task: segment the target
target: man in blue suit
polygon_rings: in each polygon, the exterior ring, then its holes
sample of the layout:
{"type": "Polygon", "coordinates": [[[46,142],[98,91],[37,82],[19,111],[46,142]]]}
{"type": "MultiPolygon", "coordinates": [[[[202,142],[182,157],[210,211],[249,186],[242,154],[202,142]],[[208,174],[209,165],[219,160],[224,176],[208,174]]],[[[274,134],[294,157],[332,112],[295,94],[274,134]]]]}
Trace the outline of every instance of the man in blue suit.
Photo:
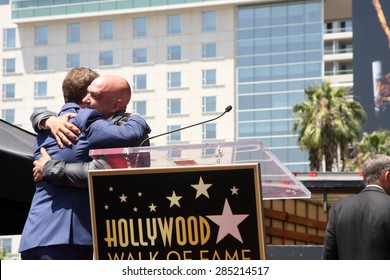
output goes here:
{"type": "MultiPolygon", "coordinates": [[[[71,146],[67,146],[62,149],[58,147],[55,137],[48,131],[37,134],[34,156],[37,160],[40,156],[40,148],[44,147],[53,159],[59,159],[74,162],[82,162],[91,160],[88,155],[90,149],[116,147],[137,146],[146,138],[150,130],[144,119],[136,114],[129,117],[126,123],[120,126],[110,123],[106,119],[111,117],[117,112],[125,110],[131,96],[130,86],[123,78],[116,76],[101,76],[93,80],[86,92],[84,85],[88,83],[86,78],[83,86],[79,80],[74,78],[84,75],[89,75],[85,68],[77,68],[70,71],[64,80],[63,85],[72,85],[73,91],[77,89],[80,95],[85,96],[81,103],[75,103],[75,99],[65,99],[66,104],[62,107],[59,116],[68,113],[78,113],[71,121],[80,128],[81,133],[77,142],[73,142],[71,146]],[[95,109],[80,109],[83,104],[95,109]]],[[[19,251],[23,259],[92,259],[93,253],[88,189],[69,186],[56,186],[42,182],[37,183],[31,207],[22,235],[19,251]]],[[[68,96],[67,91],[69,87],[63,87],[64,97],[68,96]]]]}
{"type": "Polygon", "coordinates": [[[372,156],[365,161],[363,168],[363,179],[366,186],[361,192],[355,195],[340,199],[332,206],[326,231],[323,254],[322,259],[360,260],[390,260],[390,156],[378,154],[372,156]]]}

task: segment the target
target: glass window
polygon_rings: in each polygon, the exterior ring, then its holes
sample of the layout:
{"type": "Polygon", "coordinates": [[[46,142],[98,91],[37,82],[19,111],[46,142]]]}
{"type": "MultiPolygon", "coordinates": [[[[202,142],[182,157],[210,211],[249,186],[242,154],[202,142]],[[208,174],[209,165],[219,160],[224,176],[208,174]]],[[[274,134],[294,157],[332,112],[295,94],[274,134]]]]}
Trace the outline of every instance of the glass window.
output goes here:
{"type": "Polygon", "coordinates": [[[176,14],[172,15],[168,15],[167,24],[167,34],[173,35],[174,34],[180,34],[181,32],[181,15],[179,14],[176,14]]]}
{"type": "Polygon", "coordinates": [[[137,49],[133,49],[133,63],[146,63],[147,61],[147,48],[135,48],[137,49]]]}
{"type": "Polygon", "coordinates": [[[167,59],[168,61],[177,60],[181,60],[181,46],[168,46],[167,49],[167,59]]]}
{"type": "Polygon", "coordinates": [[[167,102],[167,113],[168,115],[177,114],[181,114],[181,99],[177,98],[173,99],[168,99],[167,102]]]}
{"type": "Polygon", "coordinates": [[[205,113],[212,112],[216,112],[216,97],[214,96],[208,96],[206,97],[202,97],[202,112],[205,113]]]}
{"type": "Polygon", "coordinates": [[[13,109],[3,109],[2,112],[2,119],[12,124],[16,123],[15,122],[15,110],[13,109]]]}
{"type": "Polygon", "coordinates": [[[48,43],[48,26],[39,26],[35,27],[35,45],[47,45],[48,43]]]}
{"type": "Polygon", "coordinates": [[[146,37],[147,35],[147,17],[138,17],[133,19],[133,37],[146,37]]]}
{"type": "Polygon", "coordinates": [[[41,81],[39,82],[35,82],[34,85],[34,97],[46,97],[47,95],[47,82],[45,81],[41,81]]]}
{"type": "Polygon", "coordinates": [[[109,65],[113,65],[113,51],[101,51],[99,55],[99,65],[102,66],[109,65]]]}
{"type": "Polygon", "coordinates": [[[217,26],[216,15],[216,11],[206,11],[202,13],[202,31],[205,32],[216,31],[217,26]]]}
{"type": "Polygon", "coordinates": [[[0,252],[4,251],[3,250],[7,253],[11,253],[12,251],[12,239],[10,238],[0,238],[0,252]]]}
{"type": "Polygon", "coordinates": [[[67,54],[67,68],[81,67],[80,66],[80,55],[79,53],[75,53],[73,54],[67,54]]]}
{"type": "Polygon", "coordinates": [[[216,139],[216,124],[214,123],[210,123],[208,124],[203,124],[202,129],[202,138],[203,140],[210,139],[216,139]]]}
{"type": "Polygon", "coordinates": [[[16,71],[15,64],[16,66],[16,59],[14,58],[9,58],[7,59],[3,59],[3,73],[15,73],[16,71]]]}
{"type": "Polygon", "coordinates": [[[170,72],[168,73],[167,82],[167,87],[170,88],[174,88],[181,87],[181,72],[170,72]]]}
{"type": "Polygon", "coordinates": [[[37,71],[47,70],[48,68],[48,60],[47,56],[36,56],[35,59],[34,70],[37,71]]]}
{"type": "Polygon", "coordinates": [[[100,40],[111,40],[113,39],[114,25],[113,21],[111,20],[100,21],[100,40]]]}
{"type": "Polygon", "coordinates": [[[202,58],[213,58],[217,56],[216,53],[216,43],[214,42],[210,43],[203,43],[202,46],[202,58]]]}
{"type": "Polygon", "coordinates": [[[210,156],[214,157],[216,154],[217,153],[215,148],[206,148],[202,149],[202,156],[210,156]]]}
{"type": "Polygon", "coordinates": [[[3,84],[2,91],[3,100],[4,99],[11,99],[15,98],[15,84],[3,84]]]}
{"type": "Polygon", "coordinates": [[[215,85],[216,83],[216,70],[214,69],[209,69],[207,70],[202,70],[202,85],[215,85]]]}
{"type": "Polygon", "coordinates": [[[133,111],[138,113],[139,114],[143,116],[147,115],[147,110],[146,103],[147,105],[146,101],[133,101],[133,111]]]}
{"type": "Polygon", "coordinates": [[[71,23],[67,25],[67,42],[70,43],[75,43],[80,42],[80,23],[71,23]]]}
{"type": "Polygon", "coordinates": [[[3,48],[15,48],[16,46],[16,28],[5,28],[3,32],[3,48]]]}
{"type": "Polygon", "coordinates": [[[133,88],[136,90],[146,90],[147,88],[147,75],[145,74],[138,74],[133,76],[133,88]]]}
{"type": "MultiPolygon", "coordinates": [[[[180,141],[181,139],[181,131],[175,131],[177,132],[169,133],[167,136],[167,140],[170,141],[180,141]]],[[[174,131],[181,128],[181,126],[179,125],[171,125],[167,127],[167,131],[174,131]]]]}

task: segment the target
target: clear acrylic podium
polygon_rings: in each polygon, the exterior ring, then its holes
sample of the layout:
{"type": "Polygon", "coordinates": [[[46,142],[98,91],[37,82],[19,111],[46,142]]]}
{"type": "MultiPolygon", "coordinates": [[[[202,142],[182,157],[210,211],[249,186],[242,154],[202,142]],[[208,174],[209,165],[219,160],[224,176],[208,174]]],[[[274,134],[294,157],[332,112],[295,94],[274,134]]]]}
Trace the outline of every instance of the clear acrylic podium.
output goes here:
{"type": "Polygon", "coordinates": [[[259,141],[241,141],[239,142],[205,143],[199,144],[177,145],[142,147],[132,147],[94,150],[90,150],[90,156],[97,160],[104,160],[110,164],[110,168],[131,168],[187,166],[196,165],[222,165],[246,163],[260,163],[261,169],[262,198],[267,200],[274,199],[302,199],[311,197],[311,193],[275,156],[268,148],[259,141]]]}

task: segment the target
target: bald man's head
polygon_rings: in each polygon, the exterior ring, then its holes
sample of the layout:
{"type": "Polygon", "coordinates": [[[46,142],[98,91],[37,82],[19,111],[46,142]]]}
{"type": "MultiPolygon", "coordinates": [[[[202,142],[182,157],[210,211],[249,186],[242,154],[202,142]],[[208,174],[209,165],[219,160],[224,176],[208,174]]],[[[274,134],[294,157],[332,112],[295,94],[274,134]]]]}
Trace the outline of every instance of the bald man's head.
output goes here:
{"type": "Polygon", "coordinates": [[[112,75],[102,75],[95,79],[88,88],[88,92],[87,96],[83,100],[87,105],[88,108],[92,108],[97,110],[101,112],[105,118],[109,118],[119,111],[125,110],[131,98],[131,89],[129,84],[123,77],[112,75]]]}

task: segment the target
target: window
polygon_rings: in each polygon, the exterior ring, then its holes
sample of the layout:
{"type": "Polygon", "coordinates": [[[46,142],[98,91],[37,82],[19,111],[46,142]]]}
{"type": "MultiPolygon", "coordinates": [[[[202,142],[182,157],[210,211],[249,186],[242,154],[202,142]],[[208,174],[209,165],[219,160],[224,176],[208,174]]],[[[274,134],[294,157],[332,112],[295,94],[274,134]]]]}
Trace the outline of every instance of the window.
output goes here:
{"type": "Polygon", "coordinates": [[[205,113],[212,112],[216,112],[216,97],[214,96],[208,96],[206,97],[202,97],[202,112],[205,113]]]}
{"type": "Polygon", "coordinates": [[[148,75],[144,74],[133,75],[133,88],[136,90],[146,90],[147,88],[147,76],[148,75]]]}
{"type": "Polygon", "coordinates": [[[16,59],[14,58],[9,58],[7,59],[3,59],[3,72],[4,74],[9,73],[15,73],[16,71],[15,65],[16,63],[16,59]]]}
{"type": "Polygon", "coordinates": [[[341,21],[340,24],[340,31],[343,32],[348,32],[352,31],[353,23],[352,25],[352,20],[347,20],[349,21],[341,21]]]}
{"type": "Polygon", "coordinates": [[[212,139],[216,139],[216,125],[215,123],[211,123],[209,124],[203,124],[202,129],[202,138],[203,140],[212,139]]]}
{"type": "Polygon", "coordinates": [[[202,13],[202,31],[205,32],[216,31],[216,11],[207,11],[202,13]]]}
{"type": "Polygon", "coordinates": [[[203,70],[202,73],[202,84],[203,86],[210,85],[215,85],[216,83],[216,70],[214,69],[210,69],[206,70],[203,70]]]}
{"type": "Polygon", "coordinates": [[[12,124],[16,123],[15,122],[15,110],[13,109],[3,109],[2,112],[2,119],[12,124]]]}
{"type": "Polygon", "coordinates": [[[167,59],[168,61],[177,60],[181,60],[181,46],[168,46],[167,49],[167,59]]]}
{"type": "Polygon", "coordinates": [[[35,82],[34,85],[34,97],[46,97],[47,95],[47,82],[43,81],[39,81],[41,82],[35,82]]]}
{"type": "Polygon", "coordinates": [[[15,84],[3,84],[2,91],[2,98],[5,99],[14,99],[15,97],[15,84]]]}
{"type": "Polygon", "coordinates": [[[167,114],[170,115],[177,114],[181,114],[181,99],[177,98],[173,99],[168,99],[167,102],[167,114]]]}
{"type": "Polygon", "coordinates": [[[147,35],[147,17],[138,17],[133,19],[133,37],[137,38],[138,37],[146,37],[147,35]]]}
{"type": "Polygon", "coordinates": [[[202,46],[202,58],[212,58],[216,57],[216,43],[212,42],[214,43],[203,43],[202,46]]]}
{"type": "Polygon", "coordinates": [[[80,23],[71,23],[67,25],[67,42],[70,43],[75,43],[80,42],[80,23]]]}
{"type": "Polygon", "coordinates": [[[0,238],[0,251],[1,253],[4,249],[6,253],[11,253],[12,251],[12,239],[10,238],[0,238]]]}
{"type": "Polygon", "coordinates": [[[100,40],[113,40],[114,24],[112,20],[107,20],[105,21],[101,21],[100,24],[100,40]]]}
{"type": "MultiPolygon", "coordinates": [[[[181,131],[175,131],[177,132],[169,133],[167,136],[168,143],[170,141],[180,141],[181,139],[181,131]]],[[[179,125],[171,125],[167,127],[167,131],[174,131],[179,129],[182,127],[179,125]]]]}
{"type": "Polygon", "coordinates": [[[5,28],[3,32],[3,47],[4,49],[11,48],[15,48],[16,46],[16,28],[5,28]]]}
{"type": "Polygon", "coordinates": [[[143,116],[146,116],[147,114],[146,101],[133,101],[133,111],[138,113],[139,114],[143,116]]]}
{"type": "Polygon", "coordinates": [[[172,15],[168,15],[167,25],[167,34],[173,35],[176,34],[180,34],[181,32],[181,15],[179,14],[176,14],[172,15]]]}
{"type": "Polygon", "coordinates": [[[48,43],[48,26],[39,26],[35,27],[35,44],[36,46],[41,45],[47,45],[48,43]]]}
{"type": "Polygon", "coordinates": [[[168,73],[167,82],[167,87],[170,88],[174,88],[181,87],[181,72],[170,72],[168,73]]]}
{"type": "Polygon", "coordinates": [[[37,71],[47,70],[48,68],[48,60],[47,56],[36,56],[35,59],[34,70],[37,71]]]}
{"type": "Polygon", "coordinates": [[[80,55],[79,53],[75,53],[73,54],[67,54],[67,68],[81,67],[80,66],[80,55]]]}
{"type": "Polygon", "coordinates": [[[147,49],[145,48],[137,48],[133,50],[133,63],[146,63],[147,61],[147,49]]]}
{"type": "Polygon", "coordinates": [[[215,157],[215,156],[217,153],[215,148],[204,148],[206,149],[202,149],[202,156],[208,157],[213,156],[211,157],[215,157]]]}
{"type": "Polygon", "coordinates": [[[113,65],[113,52],[111,51],[101,51],[99,55],[99,64],[100,66],[113,65]]]}

